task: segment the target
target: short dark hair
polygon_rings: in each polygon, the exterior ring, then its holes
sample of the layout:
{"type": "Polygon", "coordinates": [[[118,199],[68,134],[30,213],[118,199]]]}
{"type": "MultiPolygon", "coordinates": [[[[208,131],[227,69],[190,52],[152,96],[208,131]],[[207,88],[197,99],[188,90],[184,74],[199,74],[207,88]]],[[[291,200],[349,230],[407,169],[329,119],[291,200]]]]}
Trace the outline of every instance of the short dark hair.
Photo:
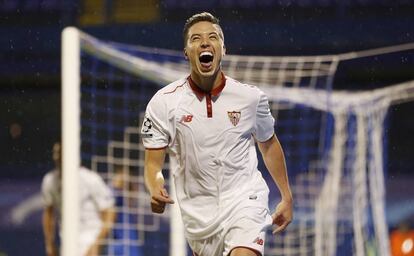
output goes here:
{"type": "Polygon", "coordinates": [[[184,45],[186,45],[187,38],[190,27],[199,22],[206,21],[210,22],[213,24],[217,25],[220,29],[220,36],[224,41],[224,36],[221,28],[219,22],[220,22],[219,19],[210,13],[208,12],[201,12],[203,13],[199,13],[195,14],[186,20],[183,31],[183,35],[184,45]]]}

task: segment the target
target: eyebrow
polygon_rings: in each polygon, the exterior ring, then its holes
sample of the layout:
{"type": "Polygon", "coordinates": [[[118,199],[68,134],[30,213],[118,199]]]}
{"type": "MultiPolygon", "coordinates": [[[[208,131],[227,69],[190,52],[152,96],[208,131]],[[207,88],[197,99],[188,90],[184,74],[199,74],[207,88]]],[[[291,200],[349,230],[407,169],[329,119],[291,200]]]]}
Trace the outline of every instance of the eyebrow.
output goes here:
{"type": "Polygon", "coordinates": [[[218,32],[214,31],[212,32],[207,32],[199,33],[195,33],[190,35],[189,38],[192,38],[194,36],[200,36],[202,34],[206,34],[210,35],[214,34],[215,35],[220,36],[218,32]]]}

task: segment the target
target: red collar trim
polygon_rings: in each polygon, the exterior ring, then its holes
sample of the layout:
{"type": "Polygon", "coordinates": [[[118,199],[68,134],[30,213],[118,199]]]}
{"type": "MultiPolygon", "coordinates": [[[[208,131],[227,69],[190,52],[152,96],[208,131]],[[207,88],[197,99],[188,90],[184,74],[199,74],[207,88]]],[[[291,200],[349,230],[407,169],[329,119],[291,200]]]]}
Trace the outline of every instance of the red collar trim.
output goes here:
{"type": "Polygon", "coordinates": [[[205,92],[197,86],[193,80],[191,78],[191,74],[187,79],[188,81],[190,86],[194,92],[198,97],[202,98],[205,96],[210,94],[212,96],[218,96],[224,88],[226,83],[226,79],[224,74],[222,71],[221,74],[222,77],[220,85],[209,92],[205,92]]]}

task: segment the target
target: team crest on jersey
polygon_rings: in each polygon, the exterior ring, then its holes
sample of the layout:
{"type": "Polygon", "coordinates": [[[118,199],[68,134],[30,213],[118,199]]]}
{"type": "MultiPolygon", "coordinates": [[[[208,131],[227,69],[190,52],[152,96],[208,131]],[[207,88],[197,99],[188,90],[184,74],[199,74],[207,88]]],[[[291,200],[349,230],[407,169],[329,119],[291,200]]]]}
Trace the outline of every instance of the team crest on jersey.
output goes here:
{"type": "Polygon", "coordinates": [[[235,126],[237,125],[241,117],[241,112],[239,111],[228,111],[228,116],[232,124],[235,126]]]}

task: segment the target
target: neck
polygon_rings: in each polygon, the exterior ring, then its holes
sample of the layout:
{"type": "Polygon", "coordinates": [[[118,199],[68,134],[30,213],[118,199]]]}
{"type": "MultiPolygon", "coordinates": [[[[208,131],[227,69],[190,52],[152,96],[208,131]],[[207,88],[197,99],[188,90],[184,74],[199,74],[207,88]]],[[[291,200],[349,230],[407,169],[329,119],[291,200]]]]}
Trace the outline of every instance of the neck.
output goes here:
{"type": "Polygon", "coordinates": [[[219,69],[211,76],[206,77],[198,75],[194,72],[191,72],[191,78],[194,82],[201,90],[205,92],[209,92],[214,89],[218,87],[221,83],[222,77],[221,70],[219,69]]]}

